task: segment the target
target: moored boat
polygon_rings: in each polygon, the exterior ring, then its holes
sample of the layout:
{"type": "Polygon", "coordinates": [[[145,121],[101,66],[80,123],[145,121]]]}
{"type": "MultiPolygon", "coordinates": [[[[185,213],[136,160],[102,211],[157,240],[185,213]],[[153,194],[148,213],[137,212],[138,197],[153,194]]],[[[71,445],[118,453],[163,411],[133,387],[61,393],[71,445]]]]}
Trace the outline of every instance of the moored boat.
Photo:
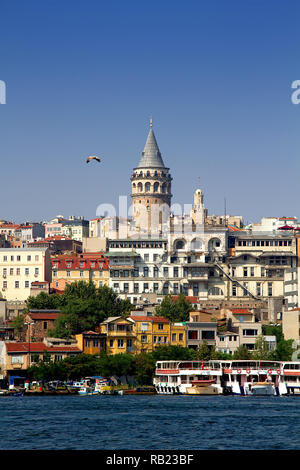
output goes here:
{"type": "Polygon", "coordinates": [[[214,379],[210,380],[204,380],[206,379],[202,380],[196,380],[192,381],[192,386],[186,389],[186,394],[191,395],[214,395],[219,394],[219,389],[215,386],[216,382],[214,379]]]}

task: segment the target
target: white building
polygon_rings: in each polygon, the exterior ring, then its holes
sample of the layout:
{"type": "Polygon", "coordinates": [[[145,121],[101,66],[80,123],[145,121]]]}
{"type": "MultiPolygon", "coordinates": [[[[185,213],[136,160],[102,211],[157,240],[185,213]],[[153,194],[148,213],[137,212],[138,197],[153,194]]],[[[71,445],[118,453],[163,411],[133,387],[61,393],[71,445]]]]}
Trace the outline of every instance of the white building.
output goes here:
{"type": "Polygon", "coordinates": [[[2,297],[10,301],[23,301],[27,299],[30,294],[31,283],[38,281],[46,281],[51,282],[51,269],[50,254],[48,248],[14,248],[2,248],[0,251],[0,290],[2,297]]]}

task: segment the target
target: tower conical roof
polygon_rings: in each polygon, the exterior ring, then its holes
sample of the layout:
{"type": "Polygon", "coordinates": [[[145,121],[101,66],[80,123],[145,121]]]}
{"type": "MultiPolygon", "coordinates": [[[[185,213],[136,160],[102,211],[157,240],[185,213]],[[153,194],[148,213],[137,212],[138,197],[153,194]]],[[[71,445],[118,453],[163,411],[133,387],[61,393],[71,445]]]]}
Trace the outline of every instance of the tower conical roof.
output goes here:
{"type": "Polygon", "coordinates": [[[142,155],[141,159],[139,163],[138,168],[165,168],[159,148],[153,131],[152,126],[151,126],[142,155]]]}

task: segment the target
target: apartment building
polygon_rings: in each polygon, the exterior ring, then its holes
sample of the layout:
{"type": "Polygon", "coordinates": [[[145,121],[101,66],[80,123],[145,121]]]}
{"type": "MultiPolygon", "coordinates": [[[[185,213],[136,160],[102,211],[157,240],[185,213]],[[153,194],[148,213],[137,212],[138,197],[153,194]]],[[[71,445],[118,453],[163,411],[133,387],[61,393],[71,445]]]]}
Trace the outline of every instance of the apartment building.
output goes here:
{"type": "Polygon", "coordinates": [[[56,255],[51,258],[52,270],[52,282],[51,287],[58,288],[62,282],[58,282],[63,280],[67,283],[82,280],[88,282],[92,280],[97,288],[109,284],[108,258],[102,253],[96,252],[98,253],[85,253],[65,255],[56,255]]]}
{"type": "Polygon", "coordinates": [[[51,266],[49,249],[44,248],[2,248],[0,251],[0,285],[2,297],[10,301],[25,301],[30,294],[31,284],[32,282],[41,281],[46,281],[51,282],[51,266]]]}

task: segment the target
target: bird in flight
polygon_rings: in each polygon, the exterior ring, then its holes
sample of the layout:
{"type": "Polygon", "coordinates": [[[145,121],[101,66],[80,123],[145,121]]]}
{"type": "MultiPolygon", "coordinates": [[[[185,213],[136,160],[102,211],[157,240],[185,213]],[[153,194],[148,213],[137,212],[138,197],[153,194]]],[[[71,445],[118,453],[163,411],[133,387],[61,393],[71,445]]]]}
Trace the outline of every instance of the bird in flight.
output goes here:
{"type": "Polygon", "coordinates": [[[97,160],[95,161],[101,162],[101,159],[99,157],[95,156],[90,156],[88,157],[86,162],[88,163],[92,160],[97,160]]]}

